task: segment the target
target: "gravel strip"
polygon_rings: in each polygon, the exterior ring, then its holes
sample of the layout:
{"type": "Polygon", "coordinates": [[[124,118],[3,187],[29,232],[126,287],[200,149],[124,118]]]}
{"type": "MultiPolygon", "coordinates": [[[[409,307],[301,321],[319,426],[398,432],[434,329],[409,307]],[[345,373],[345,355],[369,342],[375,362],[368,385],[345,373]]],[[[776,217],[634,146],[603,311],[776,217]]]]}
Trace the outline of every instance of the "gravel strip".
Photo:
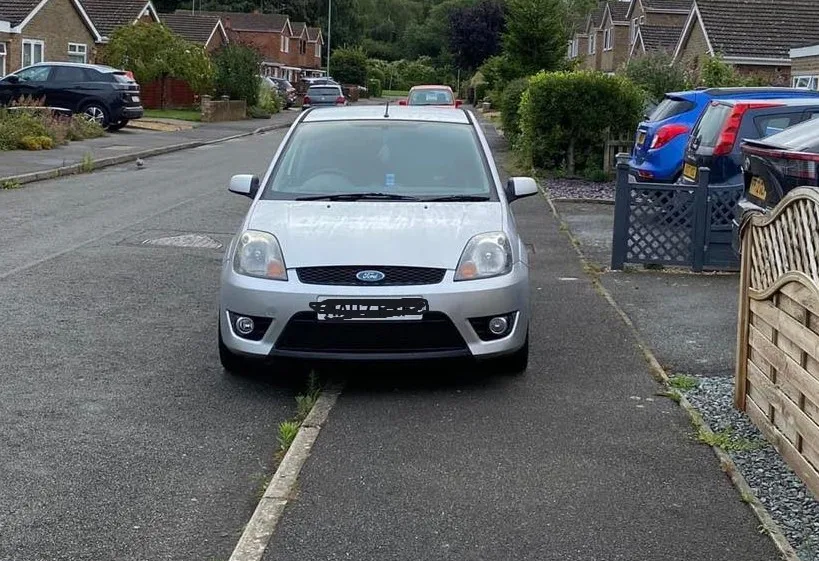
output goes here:
{"type": "Polygon", "coordinates": [[[803,561],[819,561],[819,503],[771,445],[765,441],[763,436],[747,416],[733,407],[733,378],[699,378],[699,387],[685,393],[689,401],[701,414],[704,420],[714,432],[729,430],[733,441],[761,443],[752,450],[726,450],[758,498],[779,526],[803,561]]]}
{"type": "Polygon", "coordinates": [[[597,183],[583,180],[571,179],[548,179],[543,183],[549,192],[550,197],[554,199],[592,199],[599,200],[614,201],[615,195],[615,182],[611,182],[597,183]]]}

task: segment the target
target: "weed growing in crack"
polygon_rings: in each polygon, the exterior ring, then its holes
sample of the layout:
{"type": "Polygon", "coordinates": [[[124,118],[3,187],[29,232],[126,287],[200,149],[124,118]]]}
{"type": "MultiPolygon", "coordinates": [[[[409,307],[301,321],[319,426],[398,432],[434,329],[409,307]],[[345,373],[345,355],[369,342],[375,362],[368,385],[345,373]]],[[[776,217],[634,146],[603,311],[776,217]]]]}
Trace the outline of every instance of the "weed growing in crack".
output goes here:
{"type": "Polygon", "coordinates": [[[21,183],[15,179],[9,179],[3,181],[0,185],[0,189],[6,190],[10,190],[17,189],[21,187],[21,183]]]}
{"type": "Polygon", "coordinates": [[[756,450],[762,446],[762,442],[752,440],[742,437],[734,437],[732,428],[728,427],[718,432],[712,432],[703,427],[697,428],[697,440],[712,447],[717,447],[727,451],[733,451],[735,452],[756,450]]]}
{"type": "Polygon", "coordinates": [[[303,422],[316,403],[321,392],[321,388],[317,377],[314,372],[311,372],[305,393],[296,396],[297,408],[297,419],[300,423],[303,422]]]}
{"type": "Polygon", "coordinates": [[[669,390],[667,391],[658,392],[656,395],[670,399],[676,403],[680,403],[682,395],[678,391],[674,390],[669,390]]]}
{"type": "Polygon", "coordinates": [[[681,374],[680,375],[676,375],[669,378],[668,385],[672,388],[684,391],[688,391],[696,389],[699,385],[699,381],[695,377],[681,374]]]}
{"type": "Polygon", "coordinates": [[[297,421],[282,421],[278,427],[278,431],[277,440],[279,444],[279,450],[282,454],[286,453],[289,448],[296,437],[300,427],[300,423],[297,421]]]}
{"type": "Polygon", "coordinates": [[[80,168],[79,169],[81,173],[89,173],[94,170],[95,165],[92,153],[86,153],[83,158],[80,164],[80,168]]]}

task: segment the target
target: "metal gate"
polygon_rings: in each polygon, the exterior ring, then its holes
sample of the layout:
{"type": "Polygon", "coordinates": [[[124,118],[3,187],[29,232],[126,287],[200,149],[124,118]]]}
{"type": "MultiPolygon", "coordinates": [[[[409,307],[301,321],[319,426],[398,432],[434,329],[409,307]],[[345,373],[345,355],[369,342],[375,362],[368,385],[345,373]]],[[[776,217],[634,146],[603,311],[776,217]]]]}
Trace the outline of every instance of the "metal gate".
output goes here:
{"type": "Polygon", "coordinates": [[[709,187],[709,168],[699,168],[699,184],[692,186],[671,184],[633,183],[629,181],[628,164],[620,162],[617,167],[617,180],[611,269],[620,270],[627,263],[690,267],[695,271],[710,270],[737,270],[739,263],[731,245],[732,221],[736,204],[743,191],[742,186],[709,187]]]}

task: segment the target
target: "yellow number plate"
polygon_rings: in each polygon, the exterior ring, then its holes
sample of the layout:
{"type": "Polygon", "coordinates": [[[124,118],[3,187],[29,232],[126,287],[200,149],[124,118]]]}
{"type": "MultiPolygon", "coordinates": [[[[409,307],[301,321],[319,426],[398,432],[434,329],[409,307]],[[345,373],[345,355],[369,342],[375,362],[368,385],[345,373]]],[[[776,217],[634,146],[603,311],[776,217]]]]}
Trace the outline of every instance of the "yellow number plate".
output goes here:
{"type": "Polygon", "coordinates": [[[689,163],[685,163],[683,171],[683,176],[687,179],[692,181],[696,181],[697,177],[697,167],[689,163]]]}
{"type": "Polygon", "coordinates": [[[758,176],[754,176],[751,180],[749,189],[749,193],[753,196],[758,198],[762,200],[765,200],[767,196],[767,192],[764,180],[758,176]]]}

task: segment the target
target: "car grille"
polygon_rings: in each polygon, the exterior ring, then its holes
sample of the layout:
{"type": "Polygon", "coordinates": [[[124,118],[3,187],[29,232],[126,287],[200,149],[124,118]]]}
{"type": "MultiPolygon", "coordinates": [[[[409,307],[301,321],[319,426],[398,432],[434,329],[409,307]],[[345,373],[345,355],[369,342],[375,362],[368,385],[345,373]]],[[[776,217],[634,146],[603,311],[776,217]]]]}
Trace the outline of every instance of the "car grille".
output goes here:
{"type": "Polygon", "coordinates": [[[387,321],[366,321],[350,320],[341,322],[329,321],[319,321],[315,312],[299,312],[292,317],[277,340],[275,347],[279,350],[325,353],[408,353],[454,351],[463,351],[467,349],[466,343],[452,322],[445,314],[438,312],[425,313],[421,320],[387,321]]]}
{"type": "Polygon", "coordinates": [[[297,268],[297,274],[300,282],[305,284],[328,285],[398,286],[403,285],[426,285],[437,284],[442,281],[446,271],[445,269],[415,267],[389,266],[382,267],[374,266],[334,266],[330,267],[319,267],[297,268]],[[366,270],[374,270],[379,271],[385,275],[383,280],[376,282],[361,281],[355,277],[357,273],[366,270]]]}

